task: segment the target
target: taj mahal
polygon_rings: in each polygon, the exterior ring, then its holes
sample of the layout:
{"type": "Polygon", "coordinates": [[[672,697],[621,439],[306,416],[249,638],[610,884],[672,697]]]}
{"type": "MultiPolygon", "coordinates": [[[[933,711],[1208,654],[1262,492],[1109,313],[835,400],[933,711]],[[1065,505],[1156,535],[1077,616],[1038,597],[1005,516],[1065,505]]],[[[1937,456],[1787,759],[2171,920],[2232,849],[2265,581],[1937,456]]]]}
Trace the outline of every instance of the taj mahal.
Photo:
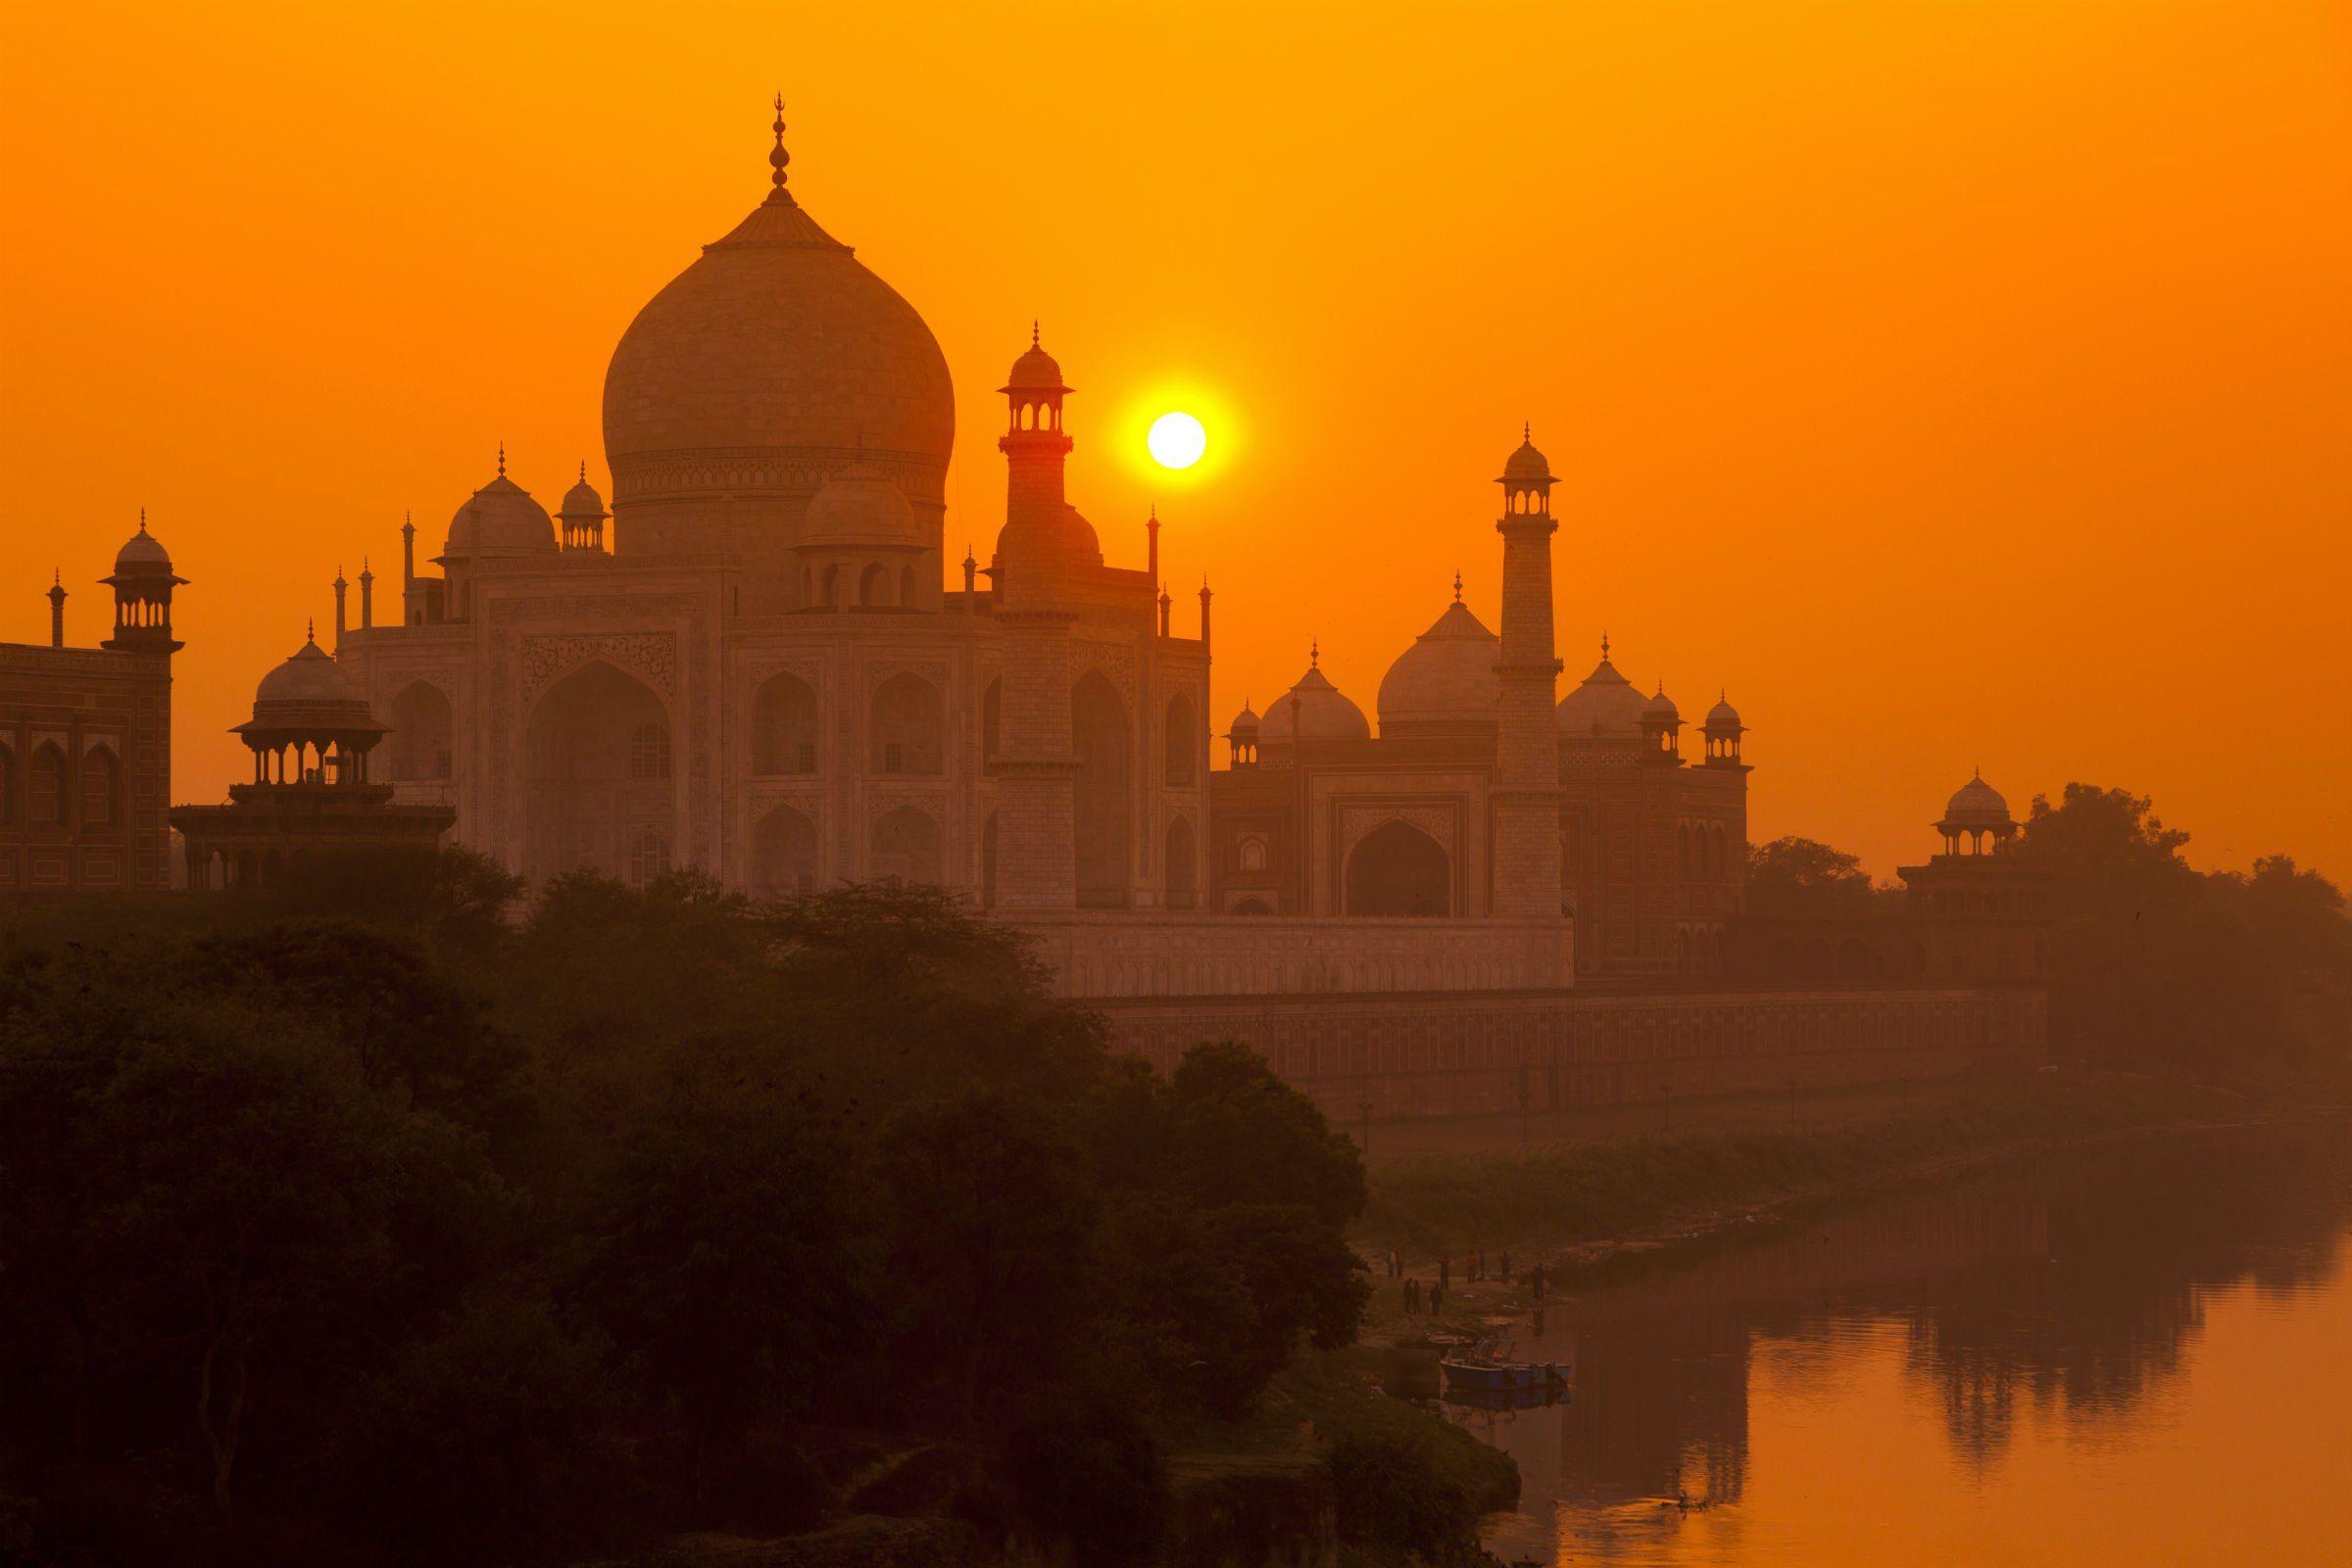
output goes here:
{"type": "MultiPolygon", "coordinates": [[[[1072,387],[1033,324],[1002,384],[1005,510],[987,562],[946,559],[946,480],[956,433],[950,367],[921,315],[806,211],[789,187],[780,102],[764,198],[644,305],[613,349],[601,403],[611,506],[581,465],[552,513],[507,470],[506,456],[438,532],[403,527],[397,589],[335,578],[331,647],[311,640],[263,679],[244,738],[256,769],[227,805],[172,808],[182,881],[196,890],[266,881],[311,849],[351,840],[469,846],[535,883],[581,868],[642,886],[688,867],[763,899],[885,879],[938,885],[1029,934],[1062,991],[1097,1004],[1130,1046],[1158,1059],[1216,1034],[1248,1040],[1327,1103],[1364,1112],[1563,1103],[1806,1076],[1853,1080],[2036,1055],[2043,1048],[2039,885],[2005,854],[2016,826],[2002,798],[1978,779],[1953,796],[1901,917],[1803,930],[1743,916],[1749,771],[1741,715],[1721,696],[1690,725],[1668,693],[1629,682],[1605,637],[1590,673],[1561,693],[1551,570],[1555,479],[1528,428],[1497,442],[1495,513],[1461,522],[1471,549],[1492,523],[1501,605],[1494,629],[1441,587],[1428,630],[1390,664],[1369,713],[1323,675],[1316,652],[1288,692],[1212,729],[1210,591],[1181,614],[1160,572],[1156,514],[1106,536],[1065,495],[1064,466],[1081,429],[1072,387]]],[[[73,839],[96,805],[0,858],[16,884],[79,886],[83,872],[160,886],[169,758],[85,856],[73,839]]],[[[143,525],[116,568],[119,656],[168,736],[172,564],[143,525]]],[[[106,669],[64,644],[61,610],[51,663],[92,681],[106,669]]],[[[42,720],[28,708],[14,755],[41,757],[42,720]]]]}

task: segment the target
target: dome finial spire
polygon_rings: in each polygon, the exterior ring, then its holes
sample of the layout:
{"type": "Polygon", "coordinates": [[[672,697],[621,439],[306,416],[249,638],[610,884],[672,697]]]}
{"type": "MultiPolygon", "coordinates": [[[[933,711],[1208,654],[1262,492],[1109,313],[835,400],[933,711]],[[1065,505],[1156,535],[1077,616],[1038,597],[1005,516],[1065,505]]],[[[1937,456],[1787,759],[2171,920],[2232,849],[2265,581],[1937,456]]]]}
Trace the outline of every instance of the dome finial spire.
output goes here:
{"type": "Polygon", "coordinates": [[[1463,579],[1460,571],[1457,566],[1453,581],[1454,599],[1457,604],[1461,601],[1463,590],[1463,579]]]}
{"type": "Polygon", "coordinates": [[[1604,662],[1610,658],[1610,641],[1608,635],[1604,630],[1601,635],[1600,644],[1601,657],[1604,662]]]}
{"type": "Polygon", "coordinates": [[[506,473],[506,452],[503,439],[498,443],[497,456],[497,475],[503,478],[506,473]]]}
{"type": "Polygon", "coordinates": [[[775,142],[768,157],[771,168],[772,200],[780,198],[790,200],[785,191],[790,156],[784,145],[785,122],[782,115],[783,101],[780,91],[774,95],[773,106],[776,115],[771,126],[775,142]]]}
{"type": "Polygon", "coordinates": [[[1319,668],[1319,639],[1312,639],[1310,643],[1310,669],[1319,668]]]}
{"type": "Polygon", "coordinates": [[[306,618],[306,644],[315,646],[316,641],[315,634],[315,617],[306,618]]]}
{"type": "Polygon", "coordinates": [[[1032,349],[1041,348],[1041,324],[1039,318],[1033,318],[1032,349]]]}
{"type": "Polygon", "coordinates": [[[1523,421],[1523,441],[1532,445],[1532,419],[1523,421]]]}
{"type": "Polygon", "coordinates": [[[583,458],[579,465],[579,481],[585,484],[585,462],[583,458]]]}
{"type": "Polygon", "coordinates": [[[139,531],[143,534],[148,531],[146,509],[142,506],[139,512],[139,531]]]}

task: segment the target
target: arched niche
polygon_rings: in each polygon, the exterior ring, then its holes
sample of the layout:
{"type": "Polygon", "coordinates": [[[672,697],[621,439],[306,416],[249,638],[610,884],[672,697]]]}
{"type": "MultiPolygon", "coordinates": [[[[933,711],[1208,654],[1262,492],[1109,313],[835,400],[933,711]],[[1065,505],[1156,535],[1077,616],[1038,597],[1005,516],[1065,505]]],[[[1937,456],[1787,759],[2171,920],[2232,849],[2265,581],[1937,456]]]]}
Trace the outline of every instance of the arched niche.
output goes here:
{"type": "Polygon", "coordinates": [[[1078,903],[1081,906],[1115,907],[1129,904],[1132,850],[1133,741],[1129,715],[1117,692],[1100,670],[1089,670],[1073,688],[1071,704],[1074,752],[1078,762],[1073,795],[1078,903]]]}
{"type": "Polygon", "coordinates": [[[1452,912],[1451,858],[1428,832],[1400,819],[1392,819],[1368,833],[1349,854],[1345,872],[1345,910],[1348,915],[1445,917],[1452,912]]]}
{"type": "Polygon", "coordinates": [[[1189,819],[1177,816],[1168,826],[1163,847],[1167,906],[1172,909],[1193,909],[1198,904],[1196,837],[1189,819]]]}
{"type": "Polygon", "coordinates": [[[667,849],[676,830],[676,804],[670,774],[668,714],[660,697],[642,681],[600,660],[580,667],[549,688],[533,708],[526,727],[523,823],[527,871],[536,880],[581,867],[625,880],[645,857],[644,835],[657,834],[667,849]]]}
{"type": "Polygon", "coordinates": [[[817,770],[817,752],[820,726],[817,697],[808,684],[794,673],[779,672],[760,685],[754,697],[751,732],[752,769],[757,775],[808,775],[817,770]]]}
{"type": "Polygon", "coordinates": [[[1166,786],[1172,788],[1190,788],[1195,784],[1198,758],[1195,710],[1189,695],[1178,693],[1169,698],[1164,716],[1164,737],[1163,779],[1166,786]]]}
{"type": "Polygon", "coordinates": [[[913,672],[901,671],[876,686],[870,704],[869,769],[884,774],[938,775],[944,768],[944,710],[939,689],[913,672]]]}
{"type": "Polygon", "coordinates": [[[873,879],[935,884],[941,882],[942,839],[939,823],[927,812],[909,804],[890,809],[873,823],[870,839],[869,870],[873,879]]]}
{"type": "Polygon", "coordinates": [[[815,826],[806,814],[791,806],[778,806],[763,815],[754,827],[749,882],[755,897],[776,900],[804,897],[815,891],[818,873],[819,844],[815,826]]]}
{"type": "Polygon", "coordinates": [[[448,697],[431,682],[416,681],[397,694],[391,708],[391,733],[388,739],[392,778],[396,781],[449,779],[453,771],[453,713],[448,697]]]}

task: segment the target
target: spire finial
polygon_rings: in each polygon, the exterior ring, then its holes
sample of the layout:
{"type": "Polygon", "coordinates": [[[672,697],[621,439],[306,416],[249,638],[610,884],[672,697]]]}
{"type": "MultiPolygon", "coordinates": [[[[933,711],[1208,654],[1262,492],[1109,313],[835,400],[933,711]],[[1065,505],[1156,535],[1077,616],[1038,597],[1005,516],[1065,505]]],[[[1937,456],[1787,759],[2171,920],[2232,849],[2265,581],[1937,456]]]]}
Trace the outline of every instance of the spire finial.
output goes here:
{"type": "Polygon", "coordinates": [[[1608,635],[1604,630],[1601,635],[1600,644],[1601,657],[1604,662],[1610,658],[1610,641],[1608,635]]]}
{"type": "Polygon", "coordinates": [[[142,506],[139,513],[139,532],[145,534],[148,530],[146,509],[142,506]]]}
{"type": "Polygon", "coordinates": [[[503,439],[498,443],[497,471],[499,476],[504,478],[506,471],[506,450],[503,439]]]}
{"type": "Polygon", "coordinates": [[[1040,322],[1037,318],[1033,318],[1032,348],[1037,349],[1041,347],[1040,322]]]}
{"type": "Polygon", "coordinates": [[[583,458],[579,465],[579,481],[585,484],[585,462],[583,458]]]}
{"type": "Polygon", "coordinates": [[[1156,517],[1156,505],[1154,501],[1151,506],[1148,521],[1155,526],[1158,520],[1156,517]]]}
{"type": "Polygon", "coordinates": [[[1523,425],[1523,442],[1532,446],[1532,420],[1524,420],[1523,425]]]}
{"type": "Polygon", "coordinates": [[[775,118],[772,124],[774,143],[768,158],[771,168],[771,184],[775,195],[783,195],[787,182],[787,167],[791,159],[783,141],[786,124],[782,115],[783,100],[779,91],[774,97],[775,118]]]}
{"type": "Polygon", "coordinates": [[[1454,574],[1453,584],[1454,599],[1457,604],[1461,601],[1463,590],[1463,579],[1458,566],[1454,574]]]}
{"type": "Polygon", "coordinates": [[[1319,668],[1319,639],[1310,641],[1310,669],[1319,668]]]}
{"type": "Polygon", "coordinates": [[[62,588],[62,568],[53,567],[53,587],[58,588],[62,588]]]}
{"type": "Polygon", "coordinates": [[[315,646],[315,618],[308,618],[306,622],[306,643],[315,646]]]}
{"type": "Polygon", "coordinates": [[[369,556],[364,555],[363,560],[363,571],[362,575],[365,577],[370,573],[370,564],[369,556]]]}

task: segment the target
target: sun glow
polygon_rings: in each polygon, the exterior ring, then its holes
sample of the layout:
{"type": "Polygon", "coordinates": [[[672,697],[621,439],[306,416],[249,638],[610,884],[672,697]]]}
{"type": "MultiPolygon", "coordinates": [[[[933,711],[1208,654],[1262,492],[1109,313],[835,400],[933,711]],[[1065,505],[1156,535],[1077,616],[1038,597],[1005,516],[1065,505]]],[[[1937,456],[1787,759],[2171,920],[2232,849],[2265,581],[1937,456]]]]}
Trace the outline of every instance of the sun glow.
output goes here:
{"type": "Polygon", "coordinates": [[[1172,469],[1188,469],[1200,461],[1206,448],[1205,430],[1200,419],[1186,412],[1170,412],[1159,416],[1152,422],[1147,437],[1147,446],[1153,459],[1164,467],[1172,469]]]}

